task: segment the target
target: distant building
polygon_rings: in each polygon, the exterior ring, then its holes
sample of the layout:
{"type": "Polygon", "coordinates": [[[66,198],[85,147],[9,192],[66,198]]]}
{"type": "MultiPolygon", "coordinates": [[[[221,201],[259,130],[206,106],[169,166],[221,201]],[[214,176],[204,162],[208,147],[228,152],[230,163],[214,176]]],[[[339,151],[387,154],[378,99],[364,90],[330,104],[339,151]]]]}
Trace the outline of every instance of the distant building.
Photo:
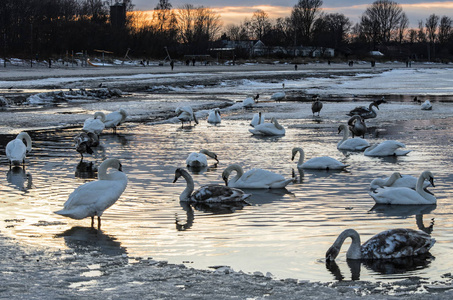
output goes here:
{"type": "Polygon", "coordinates": [[[112,26],[112,27],[119,28],[124,28],[126,24],[126,5],[123,1],[123,3],[116,2],[116,3],[110,6],[110,22],[112,26]]]}

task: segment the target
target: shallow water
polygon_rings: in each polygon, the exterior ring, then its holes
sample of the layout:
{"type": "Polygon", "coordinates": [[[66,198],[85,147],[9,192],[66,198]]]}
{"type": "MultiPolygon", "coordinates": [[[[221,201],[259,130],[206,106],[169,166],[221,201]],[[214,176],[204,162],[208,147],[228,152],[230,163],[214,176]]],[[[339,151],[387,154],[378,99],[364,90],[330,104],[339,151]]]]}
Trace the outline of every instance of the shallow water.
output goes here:
{"type": "MultiPolygon", "coordinates": [[[[2,174],[0,178],[0,229],[2,233],[16,238],[25,243],[56,248],[72,248],[77,252],[93,250],[108,254],[127,253],[131,256],[149,257],[199,268],[222,265],[229,265],[235,270],[269,272],[279,278],[296,278],[305,280],[328,281],[336,279],[387,280],[417,276],[433,280],[450,271],[453,265],[449,255],[453,249],[452,192],[450,188],[452,163],[451,134],[445,130],[430,130],[438,121],[417,122],[418,130],[414,129],[414,123],[402,122],[396,131],[392,125],[377,138],[368,137],[373,142],[391,138],[404,141],[409,149],[417,150],[404,157],[386,159],[365,157],[360,153],[341,153],[335,148],[339,138],[334,127],[325,126],[319,129],[316,122],[287,119],[279,122],[288,129],[285,137],[255,138],[249,132],[248,120],[229,120],[225,118],[219,126],[212,126],[203,121],[197,126],[183,129],[177,124],[144,125],[127,123],[117,135],[103,134],[101,138],[102,145],[78,167],[79,155],[73,148],[73,138],[80,128],[52,131],[32,132],[33,151],[27,159],[26,170],[19,168],[9,171],[6,159],[2,157],[2,174]],[[230,163],[239,163],[247,170],[254,167],[267,169],[291,178],[296,163],[291,161],[291,149],[296,146],[303,147],[307,158],[328,155],[350,165],[348,172],[306,171],[302,178],[296,173],[295,183],[282,190],[259,191],[251,190],[250,206],[238,207],[191,207],[180,203],[179,195],[186,185],[183,180],[173,183],[175,168],[184,166],[189,153],[204,148],[217,152],[220,163],[193,174],[196,187],[208,183],[222,183],[221,173],[230,163]],[[335,266],[325,267],[324,253],[343,229],[354,228],[362,235],[362,241],[381,231],[396,227],[419,228],[431,232],[437,242],[431,251],[433,258],[420,262],[403,262],[408,267],[390,270],[396,266],[359,266],[360,274],[351,274],[345,259],[346,243],[337,261],[341,276],[335,266]],[[52,213],[60,209],[73,189],[96,176],[95,168],[107,157],[120,157],[129,180],[127,189],[116,203],[103,214],[102,231],[90,230],[90,220],[71,220],[52,213]],[[383,208],[372,210],[375,201],[367,194],[368,184],[373,178],[387,176],[394,171],[417,176],[425,169],[433,170],[436,187],[431,189],[438,198],[437,207],[383,208]]],[[[3,141],[13,138],[7,135],[3,141]]]]}

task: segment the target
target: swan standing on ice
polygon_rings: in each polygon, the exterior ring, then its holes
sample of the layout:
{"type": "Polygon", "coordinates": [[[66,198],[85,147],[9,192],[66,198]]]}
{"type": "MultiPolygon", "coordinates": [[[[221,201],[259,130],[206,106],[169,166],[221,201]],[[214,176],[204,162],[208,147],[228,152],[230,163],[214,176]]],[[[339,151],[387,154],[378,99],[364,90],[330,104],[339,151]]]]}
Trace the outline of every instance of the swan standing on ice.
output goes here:
{"type": "Polygon", "coordinates": [[[11,140],[7,145],[5,150],[7,158],[9,162],[10,168],[12,164],[19,167],[20,164],[25,165],[25,158],[27,153],[31,152],[32,142],[31,137],[26,132],[22,132],[17,135],[15,139],[11,140]],[[24,142],[25,139],[25,144],[24,142]]]}
{"type": "Polygon", "coordinates": [[[238,188],[261,189],[273,189],[284,188],[294,180],[292,179],[286,179],[281,175],[267,170],[261,169],[251,169],[245,173],[240,165],[236,164],[232,164],[225,169],[222,174],[222,178],[227,186],[238,188]],[[229,175],[234,171],[236,171],[236,176],[229,180],[229,175]]]}
{"type": "Polygon", "coordinates": [[[243,102],[243,107],[246,108],[251,108],[256,104],[258,97],[259,99],[259,94],[258,94],[254,97],[247,97],[243,102]]]}
{"type": "Polygon", "coordinates": [[[316,98],[314,102],[312,104],[311,108],[313,115],[316,113],[318,113],[318,117],[320,114],[320,112],[323,106],[323,103],[320,101],[318,96],[316,96],[316,98]]]}
{"type": "MultiPolygon", "coordinates": [[[[415,190],[418,178],[410,175],[402,175],[398,172],[394,172],[390,177],[384,178],[377,178],[372,180],[370,184],[370,191],[374,191],[379,188],[390,187],[407,187],[415,190]]],[[[428,181],[424,181],[423,186],[424,189],[431,185],[428,181]]]]}
{"type": "Polygon", "coordinates": [[[366,149],[365,148],[364,155],[367,156],[379,157],[386,156],[403,156],[407,154],[413,150],[401,150],[398,148],[403,148],[407,147],[403,143],[393,140],[388,140],[378,144],[376,144],[366,149]]]}
{"type": "Polygon", "coordinates": [[[175,177],[173,183],[177,181],[179,177],[183,177],[186,181],[187,184],[185,189],[180,195],[180,201],[207,202],[213,202],[217,203],[226,202],[232,202],[245,201],[246,198],[250,197],[250,194],[246,194],[242,191],[238,189],[232,188],[225,186],[215,184],[211,184],[202,186],[194,192],[194,183],[193,179],[189,173],[185,170],[181,168],[177,168],[175,172],[175,177]]]}
{"type": "Polygon", "coordinates": [[[98,172],[98,180],[86,183],[78,187],[70,194],[68,199],[65,203],[63,209],[55,212],[56,214],[75,219],[82,219],[87,217],[91,217],[91,226],[94,227],[94,217],[98,216],[98,230],[101,226],[101,217],[104,211],[115,203],[123,193],[127,185],[127,177],[122,171],[122,166],[119,160],[114,158],[110,158],[105,160],[100,166],[98,172]],[[107,173],[107,169],[114,168],[114,171],[107,173]]]}
{"type": "Polygon", "coordinates": [[[209,123],[216,124],[221,123],[221,116],[219,107],[214,109],[209,112],[209,113],[207,121],[209,123]]]}
{"type": "Polygon", "coordinates": [[[359,234],[353,229],[347,229],[340,234],[332,246],[328,250],[325,257],[327,261],[335,260],[339,253],[342,245],[346,238],[350,237],[352,241],[345,258],[353,260],[366,259],[372,260],[377,259],[389,259],[406,257],[427,254],[436,241],[428,234],[422,231],[418,231],[410,229],[390,229],[377,234],[361,245],[359,234]]]}
{"type": "Polygon", "coordinates": [[[176,117],[181,121],[182,127],[184,124],[184,122],[189,122],[189,127],[192,120],[197,124],[198,124],[198,121],[195,115],[191,106],[180,106],[182,107],[177,107],[175,111],[178,116],[176,117]]]}
{"type": "Polygon", "coordinates": [[[358,115],[364,119],[375,118],[376,118],[377,114],[377,112],[372,108],[375,107],[379,110],[378,104],[375,102],[371,102],[373,103],[370,103],[368,108],[367,108],[363,106],[357,107],[349,112],[347,115],[351,116],[358,115]]]}
{"type": "Polygon", "coordinates": [[[425,102],[421,104],[421,110],[432,110],[432,105],[429,100],[426,100],[425,102]]]}
{"type": "Polygon", "coordinates": [[[434,182],[434,178],[433,174],[429,171],[423,171],[417,181],[416,190],[406,187],[389,187],[379,188],[374,192],[370,192],[370,196],[374,199],[377,204],[409,205],[417,205],[436,204],[437,200],[434,195],[424,190],[423,186],[425,180],[429,181],[432,186],[435,187],[434,182]]]}
{"type": "Polygon", "coordinates": [[[284,127],[279,124],[276,118],[273,117],[271,120],[271,123],[266,123],[255,125],[253,129],[249,129],[249,133],[250,131],[253,135],[272,136],[280,136],[285,135],[286,132],[284,127]]]}
{"type": "Polygon", "coordinates": [[[205,149],[203,149],[198,152],[200,153],[194,152],[193,152],[187,157],[186,162],[187,166],[192,167],[204,167],[208,165],[207,160],[207,156],[212,158],[216,160],[216,163],[219,163],[219,161],[216,154],[215,153],[205,149]]]}
{"type": "Polygon", "coordinates": [[[349,135],[348,128],[346,125],[342,124],[338,126],[338,134],[343,131],[343,139],[337,143],[337,149],[341,150],[356,151],[362,151],[369,147],[370,145],[366,140],[358,137],[352,138],[349,139],[349,135]]]}
{"type": "Polygon", "coordinates": [[[350,132],[352,133],[352,137],[354,138],[354,136],[362,136],[363,139],[367,131],[367,128],[365,123],[362,117],[358,115],[354,115],[348,120],[348,124],[350,132]]]}
{"type": "Polygon", "coordinates": [[[81,132],[74,138],[76,151],[80,153],[81,157],[81,161],[83,161],[83,154],[85,153],[92,154],[94,153],[91,147],[95,147],[99,145],[99,139],[97,135],[95,133],[91,132],[81,132]]]}
{"type": "Polygon", "coordinates": [[[105,123],[105,128],[113,128],[113,132],[116,133],[116,129],[120,124],[124,122],[127,117],[127,114],[125,110],[123,109],[119,109],[121,110],[117,111],[107,114],[105,118],[104,125],[105,123]]]}
{"type": "Polygon", "coordinates": [[[282,100],[286,97],[286,95],[284,91],[285,87],[285,85],[286,84],[282,83],[282,87],[283,91],[278,92],[274,93],[271,97],[271,100],[278,101],[278,102],[282,100]]]}
{"type": "Polygon", "coordinates": [[[263,124],[265,121],[264,113],[263,115],[260,111],[259,113],[255,113],[252,118],[252,120],[250,124],[250,126],[255,127],[256,125],[263,124]]]}
{"type": "Polygon", "coordinates": [[[104,123],[106,118],[105,114],[102,112],[96,112],[93,118],[89,118],[85,120],[84,125],[82,130],[86,132],[91,132],[97,134],[95,135],[100,135],[101,133],[105,128],[105,123],[104,123]]]}
{"type": "Polygon", "coordinates": [[[304,169],[329,170],[343,170],[350,165],[344,164],[333,158],[327,156],[319,157],[312,158],[304,163],[304,153],[303,149],[299,147],[292,148],[292,156],[291,160],[295,160],[294,159],[298,152],[300,154],[299,159],[297,165],[298,169],[304,169]]]}

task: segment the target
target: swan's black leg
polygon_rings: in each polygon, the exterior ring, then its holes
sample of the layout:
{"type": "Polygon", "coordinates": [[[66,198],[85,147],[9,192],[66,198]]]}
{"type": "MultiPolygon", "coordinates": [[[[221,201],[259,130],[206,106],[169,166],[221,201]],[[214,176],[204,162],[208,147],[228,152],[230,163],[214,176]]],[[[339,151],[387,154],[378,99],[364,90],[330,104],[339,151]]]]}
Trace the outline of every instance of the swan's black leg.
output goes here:
{"type": "Polygon", "coordinates": [[[102,217],[98,216],[98,230],[100,230],[101,226],[101,218],[102,217]]]}
{"type": "Polygon", "coordinates": [[[91,216],[91,226],[93,229],[94,225],[94,216],[91,216]]]}

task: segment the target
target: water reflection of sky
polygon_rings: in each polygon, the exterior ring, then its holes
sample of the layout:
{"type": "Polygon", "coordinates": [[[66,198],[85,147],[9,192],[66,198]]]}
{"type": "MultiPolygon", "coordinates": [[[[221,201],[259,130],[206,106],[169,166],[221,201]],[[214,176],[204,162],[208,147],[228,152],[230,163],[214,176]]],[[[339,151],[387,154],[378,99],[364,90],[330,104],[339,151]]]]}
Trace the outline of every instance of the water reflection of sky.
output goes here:
{"type": "MultiPolygon", "coordinates": [[[[214,265],[227,265],[236,270],[270,272],[280,278],[294,278],[327,281],[336,277],[326,269],[323,258],[326,250],[343,229],[354,228],[361,234],[363,241],[380,231],[398,227],[417,228],[421,221],[412,213],[372,210],[374,202],[367,192],[368,183],[376,177],[385,176],[396,170],[416,176],[426,169],[431,169],[436,176],[436,188],[431,189],[439,199],[435,209],[423,213],[422,223],[427,228],[434,217],[433,234],[437,241],[431,252],[435,258],[423,267],[417,267],[403,274],[383,275],[371,268],[361,267],[360,278],[364,280],[386,280],[410,276],[418,276],[435,279],[451,270],[452,263],[448,256],[452,249],[453,233],[450,181],[452,163],[450,149],[432,141],[440,131],[426,138],[410,139],[410,146],[416,150],[408,155],[394,160],[366,157],[359,153],[344,155],[335,148],[339,138],[333,133],[336,129],[326,126],[315,129],[311,127],[298,127],[299,120],[287,119],[280,122],[289,129],[285,137],[257,139],[248,132],[248,122],[243,120],[224,120],[220,126],[209,126],[203,121],[198,126],[182,130],[178,124],[143,125],[127,124],[118,136],[109,134],[101,136],[102,147],[92,156],[87,157],[84,166],[78,166],[79,156],[73,149],[72,139],[78,129],[33,132],[34,150],[27,160],[26,171],[32,177],[32,185],[26,191],[7,180],[8,167],[4,162],[0,190],[1,196],[0,227],[3,234],[13,236],[26,243],[61,248],[93,247],[106,252],[110,251],[177,263],[188,262],[189,267],[204,268],[214,265]],[[305,171],[303,178],[283,191],[258,191],[250,199],[250,206],[218,209],[194,207],[190,208],[179,203],[179,195],[185,186],[183,180],[173,184],[174,170],[184,165],[188,153],[204,148],[217,152],[220,162],[216,168],[212,166],[205,171],[193,175],[196,187],[209,183],[222,183],[221,172],[230,163],[240,163],[245,170],[255,167],[268,169],[290,178],[296,163],[290,160],[293,146],[303,146],[307,159],[316,156],[329,155],[351,165],[348,172],[329,172],[305,171]],[[63,218],[52,213],[60,208],[74,188],[90,180],[96,171],[95,167],[106,157],[116,157],[121,159],[124,171],[129,177],[128,187],[118,202],[104,213],[102,232],[97,236],[85,227],[90,225],[89,219],[79,221],[63,218]]],[[[345,258],[346,244],[337,261],[338,267],[347,278],[348,267],[345,258]]],[[[392,133],[392,138],[402,139],[404,130],[392,133]]]]}

